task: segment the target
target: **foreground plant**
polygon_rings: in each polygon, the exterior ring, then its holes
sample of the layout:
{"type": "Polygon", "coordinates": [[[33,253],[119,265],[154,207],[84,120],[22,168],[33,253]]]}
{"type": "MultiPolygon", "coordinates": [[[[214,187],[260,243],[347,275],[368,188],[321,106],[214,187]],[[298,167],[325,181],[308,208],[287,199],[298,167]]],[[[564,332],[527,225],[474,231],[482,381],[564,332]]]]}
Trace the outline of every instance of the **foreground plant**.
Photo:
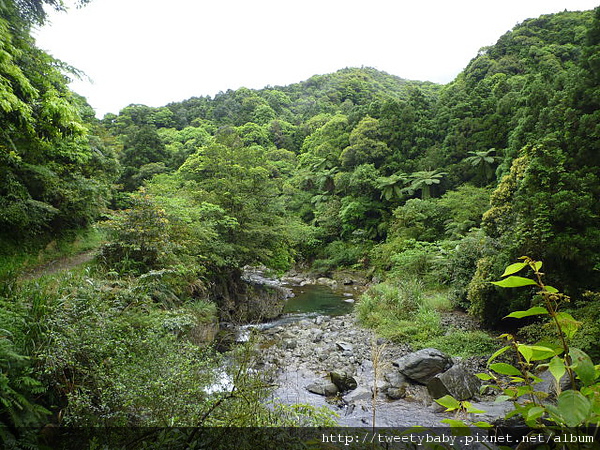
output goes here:
{"type": "MultiPolygon", "coordinates": [[[[543,342],[533,345],[520,343],[513,335],[504,334],[500,337],[509,341],[506,345],[494,353],[488,361],[489,373],[478,374],[479,379],[490,382],[483,389],[491,388],[500,392],[496,402],[513,401],[514,409],[506,415],[507,419],[519,415],[528,427],[549,432],[556,428],[560,429],[600,425],[600,366],[595,365],[586,353],[568,344],[582,324],[576,320],[568,313],[559,310],[562,305],[570,301],[569,297],[543,282],[542,262],[523,256],[521,261],[507,266],[500,281],[491,282],[502,288],[537,287],[537,304],[526,310],[513,312],[505,318],[545,317],[555,332],[556,342],[543,342]],[[535,388],[543,380],[537,375],[546,370],[550,372],[555,382],[556,400],[551,400],[547,392],[535,388]],[[515,365],[504,362],[494,362],[499,356],[513,349],[517,361],[515,365]],[[529,268],[534,275],[528,278],[517,274],[529,268]],[[560,390],[566,384],[568,389],[560,390]]],[[[476,412],[450,397],[446,396],[436,401],[450,411],[476,412]]],[[[452,426],[468,426],[464,421],[446,420],[452,426]]],[[[477,422],[477,426],[486,426],[485,422],[477,422]]]]}

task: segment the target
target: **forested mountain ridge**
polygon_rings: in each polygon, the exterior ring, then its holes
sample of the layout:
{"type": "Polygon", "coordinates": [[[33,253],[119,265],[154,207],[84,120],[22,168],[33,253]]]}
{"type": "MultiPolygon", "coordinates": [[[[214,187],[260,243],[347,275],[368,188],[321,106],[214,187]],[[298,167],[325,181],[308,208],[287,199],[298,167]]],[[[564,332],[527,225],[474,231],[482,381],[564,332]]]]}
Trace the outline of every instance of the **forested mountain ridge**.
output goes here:
{"type": "MultiPolygon", "coordinates": [[[[214,381],[208,368],[220,365],[219,358],[188,342],[192,328],[211,326],[218,316],[220,284],[236,282],[244,265],[263,265],[280,274],[299,264],[320,276],[342,269],[359,270],[377,281],[357,305],[358,318],[384,336],[416,346],[449,344],[438,315],[422,299],[442,299],[482,320],[486,327],[503,327],[507,312],[535,304],[534,292],[499,289],[493,285],[508,264],[525,254],[542,261],[553,283],[575,300],[567,307],[584,326],[572,341],[598,359],[600,267],[600,107],[600,11],[567,12],[526,20],[479,52],[453,82],[446,85],[406,80],[369,68],[348,68],[287,86],[230,90],[212,97],[195,97],[161,107],[131,105],[98,121],[84,100],[68,90],[64,64],[37,49],[28,32],[33,22],[44,19],[32,5],[57,3],[0,1],[0,121],[0,253],[7,259],[28,247],[41,248],[59,236],[97,223],[107,234],[95,267],[85,273],[29,284],[18,281],[18,269],[2,272],[0,328],[7,331],[0,339],[0,421],[14,425],[40,424],[50,416],[71,425],[172,425],[172,411],[178,411],[177,425],[289,425],[298,417],[274,414],[260,403],[259,388],[244,380],[244,396],[220,399],[202,390],[214,381]]],[[[482,334],[461,334],[460,347],[478,347],[482,334]]],[[[524,335],[547,338],[541,322],[524,329],[524,335]]]]}
{"type": "Polygon", "coordinates": [[[219,93],[214,98],[206,97],[194,97],[184,101],[167,105],[174,115],[174,125],[179,129],[191,124],[194,119],[209,120],[219,125],[242,125],[247,122],[255,122],[259,123],[276,118],[294,123],[299,119],[305,120],[320,113],[331,113],[339,110],[345,102],[347,110],[356,105],[368,105],[373,101],[391,98],[406,99],[411,86],[424,86],[436,88],[435,84],[428,82],[409,81],[371,68],[346,68],[332,74],[316,75],[305,81],[285,86],[278,86],[255,90],[244,88],[219,93]]]}
{"type": "MultiPolygon", "coordinates": [[[[596,164],[594,134],[594,112],[593,74],[589,67],[595,48],[589,33],[593,22],[593,12],[575,13],[567,12],[525,21],[500,38],[496,45],[482,49],[455,81],[445,86],[403,80],[369,68],[341,70],[333,74],[317,76],[290,86],[252,90],[244,88],[208,98],[196,98],[158,108],[132,106],[124,109],[119,116],[108,115],[102,123],[124,142],[121,160],[134,175],[121,178],[127,189],[134,189],[153,173],[173,171],[198,148],[226,131],[238,146],[260,148],[277,168],[281,195],[290,197],[287,208],[316,234],[321,245],[345,246],[356,233],[379,242],[386,238],[392,211],[412,198],[436,196],[468,182],[483,189],[506,175],[513,161],[527,148],[552,145],[571,155],[568,162],[571,166],[584,161],[582,180],[595,176],[592,169],[596,164]],[[139,156],[153,147],[157,153],[135,168],[127,165],[130,152],[139,156]]],[[[592,195],[587,185],[571,186],[574,195],[592,195]]],[[[592,230],[596,222],[585,216],[576,227],[592,230]]],[[[594,253],[587,238],[584,252],[594,253]]],[[[530,246],[521,250],[542,251],[530,246]]],[[[494,209],[487,213],[489,225],[494,209]]],[[[558,259],[569,261],[563,253],[558,259]]],[[[450,218],[437,218],[442,223],[450,218]]]]}

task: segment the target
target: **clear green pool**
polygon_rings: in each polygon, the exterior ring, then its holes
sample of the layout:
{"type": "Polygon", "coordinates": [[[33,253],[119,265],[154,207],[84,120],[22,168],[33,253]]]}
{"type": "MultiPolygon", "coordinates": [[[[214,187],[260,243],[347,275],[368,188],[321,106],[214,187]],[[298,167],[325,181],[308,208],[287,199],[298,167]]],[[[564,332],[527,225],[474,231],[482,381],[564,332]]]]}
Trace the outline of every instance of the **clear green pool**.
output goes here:
{"type": "Polygon", "coordinates": [[[292,288],[295,295],[288,300],[284,308],[283,313],[315,313],[323,315],[342,315],[351,313],[353,308],[353,303],[346,301],[352,298],[333,291],[328,287],[317,285],[307,285],[305,286],[292,288]]]}

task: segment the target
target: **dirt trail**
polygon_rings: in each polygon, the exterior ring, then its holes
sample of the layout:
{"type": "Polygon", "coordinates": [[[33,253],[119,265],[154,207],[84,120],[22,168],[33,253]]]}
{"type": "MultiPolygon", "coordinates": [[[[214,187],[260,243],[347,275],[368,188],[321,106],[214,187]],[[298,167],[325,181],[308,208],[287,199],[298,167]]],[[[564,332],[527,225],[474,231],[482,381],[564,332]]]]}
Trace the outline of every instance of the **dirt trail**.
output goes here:
{"type": "Polygon", "coordinates": [[[20,279],[26,281],[36,279],[46,275],[50,275],[77,267],[90,261],[96,256],[96,250],[89,250],[87,251],[73,256],[60,258],[49,262],[35,268],[21,276],[20,279]]]}

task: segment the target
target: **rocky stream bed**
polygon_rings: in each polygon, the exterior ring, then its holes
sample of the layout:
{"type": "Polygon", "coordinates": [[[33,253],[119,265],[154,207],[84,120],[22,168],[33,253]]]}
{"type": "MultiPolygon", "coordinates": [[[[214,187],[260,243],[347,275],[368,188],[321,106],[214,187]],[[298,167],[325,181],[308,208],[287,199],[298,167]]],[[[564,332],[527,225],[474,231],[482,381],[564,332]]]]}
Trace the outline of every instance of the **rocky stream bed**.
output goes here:
{"type": "MultiPolygon", "coordinates": [[[[372,331],[360,327],[353,313],[337,315],[304,312],[285,315],[276,320],[240,328],[240,339],[245,340],[251,335],[261,357],[256,369],[271,376],[269,381],[276,387],[271,400],[275,403],[327,406],[340,417],[335,420],[342,426],[372,427],[375,407],[375,425],[380,427],[445,426],[441,420],[455,417],[432,400],[448,393],[461,400],[469,400],[476,407],[487,412],[472,419],[491,421],[503,416],[509,405],[494,403],[492,398],[479,395],[479,380],[473,375],[485,369],[485,358],[454,359],[435,349],[423,349],[416,352],[406,344],[396,344],[377,338],[372,331]]],[[[295,277],[284,280],[284,288],[298,291],[325,285],[335,290],[339,303],[351,304],[364,288],[363,284],[350,280],[345,282],[328,279],[306,279],[295,277]]],[[[471,328],[477,325],[459,313],[446,315],[443,320],[450,326],[471,328]]]]}
{"type": "Polygon", "coordinates": [[[271,400],[287,404],[300,403],[316,406],[327,406],[339,415],[338,424],[344,426],[372,426],[374,406],[376,410],[376,425],[386,427],[424,426],[428,427],[443,426],[440,421],[455,416],[443,412],[443,408],[433,401],[430,390],[445,396],[444,387],[435,391],[435,383],[448,386],[455,397],[471,400],[475,406],[488,412],[475,420],[493,420],[503,414],[506,409],[479,395],[479,381],[472,374],[478,372],[484,362],[480,357],[463,360],[453,359],[432,348],[414,352],[407,345],[396,345],[376,339],[370,331],[361,328],[351,314],[337,317],[318,316],[266,329],[257,337],[262,357],[260,369],[273,374],[272,381],[277,387],[271,400]],[[379,350],[377,383],[375,376],[374,354],[379,350]],[[376,402],[372,400],[376,392],[376,402]]]}

